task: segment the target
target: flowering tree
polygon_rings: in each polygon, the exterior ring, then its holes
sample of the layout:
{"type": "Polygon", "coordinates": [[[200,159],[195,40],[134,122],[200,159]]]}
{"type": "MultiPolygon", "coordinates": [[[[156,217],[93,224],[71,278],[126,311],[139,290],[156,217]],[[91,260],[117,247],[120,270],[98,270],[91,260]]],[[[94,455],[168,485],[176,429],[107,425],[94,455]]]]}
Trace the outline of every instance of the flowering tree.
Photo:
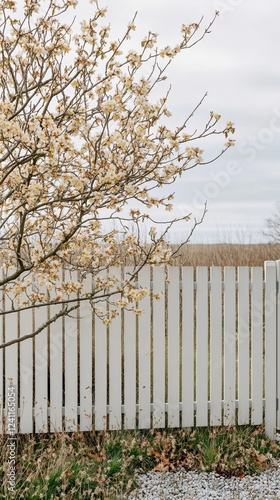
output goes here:
{"type": "Polygon", "coordinates": [[[172,212],[172,194],[163,195],[159,188],[172,184],[186,171],[198,165],[212,162],[215,158],[203,160],[203,151],[196,143],[210,136],[221,134],[226,140],[217,157],[233,144],[230,134],[234,132],[233,123],[217,128],[221,116],[212,112],[200,131],[191,132],[189,121],[197,108],[172,131],[167,125],[170,113],[166,105],[169,91],[157,100],[153,96],[157,87],[166,79],[165,72],[171,61],[177,54],[191,47],[203,38],[211,25],[203,30],[201,23],[182,26],[181,39],[175,47],[157,48],[157,35],[151,32],[143,39],[138,50],[124,51],[136,26],[133,19],[120,40],[110,39],[110,27],[99,23],[107,12],[93,2],[91,19],[82,22],[78,31],[74,19],[69,25],[62,22],[77,4],[77,0],[25,0],[18,12],[15,0],[2,0],[1,4],[0,31],[1,86],[0,91],[0,168],[1,226],[0,237],[1,259],[1,289],[7,298],[4,314],[30,307],[42,307],[51,303],[63,303],[62,310],[29,335],[34,336],[60,316],[71,312],[78,305],[70,300],[70,294],[79,293],[79,300],[90,300],[92,304],[109,297],[114,303],[114,293],[121,292],[121,299],[115,300],[116,306],[131,307],[148,292],[134,288],[131,281],[144,264],[168,263],[173,253],[164,236],[178,219],[165,220],[164,230],[158,233],[153,215],[157,206],[172,212]],[[123,256],[129,256],[134,265],[131,279],[121,282],[105,275],[108,267],[122,264],[123,256]],[[79,279],[61,282],[60,271],[61,267],[79,272],[79,279]],[[83,281],[87,272],[91,273],[95,292],[84,294],[83,281]],[[149,235],[151,241],[143,243],[141,236],[142,224],[152,224],[149,235]]]}

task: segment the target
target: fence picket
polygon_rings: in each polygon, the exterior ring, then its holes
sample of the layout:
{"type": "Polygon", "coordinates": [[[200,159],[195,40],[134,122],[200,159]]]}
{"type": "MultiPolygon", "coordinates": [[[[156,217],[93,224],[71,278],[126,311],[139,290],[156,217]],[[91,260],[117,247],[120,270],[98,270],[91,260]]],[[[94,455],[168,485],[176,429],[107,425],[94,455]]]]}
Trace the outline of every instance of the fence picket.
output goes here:
{"type": "Polygon", "coordinates": [[[194,347],[194,284],[193,267],[183,267],[182,272],[182,427],[192,427],[194,424],[194,354],[195,356],[194,347]]]}
{"type": "MultiPolygon", "coordinates": [[[[34,340],[34,372],[35,394],[34,410],[35,428],[35,432],[48,432],[48,414],[47,416],[48,408],[48,332],[46,327],[42,332],[37,335],[34,340]]],[[[41,308],[35,308],[34,313],[34,326],[35,330],[48,321],[48,307],[43,307],[41,308]]]]}
{"type": "MultiPolygon", "coordinates": [[[[63,318],[59,317],[56,321],[50,324],[49,329],[49,398],[50,420],[50,432],[59,432],[63,430],[63,349],[64,342],[63,337],[63,318]]],[[[63,306],[58,304],[49,306],[49,319],[54,318],[56,314],[61,313],[63,306]]],[[[50,291],[50,298],[52,301],[55,297],[55,291],[50,291]]],[[[60,272],[60,281],[63,281],[62,269],[60,272]]]]}
{"type": "MultiPolygon", "coordinates": [[[[55,322],[50,325],[50,339],[49,343],[50,345],[49,374],[50,398],[50,432],[59,432],[63,430],[62,412],[63,402],[63,324],[61,316],[55,322]]],[[[50,316],[53,317],[62,310],[60,305],[50,306],[50,316]]]]}
{"type": "Polygon", "coordinates": [[[263,407],[262,403],[263,393],[263,372],[264,368],[263,363],[263,287],[263,268],[259,267],[253,267],[251,279],[252,283],[251,306],[251,377],[251,382],[252,392],[251,397],[252,401],[251,422],[252,425],[260,425],[263,421],[263,407]]]}
{"type": "MultiPolygon", "coordinates": [[[[107,327],[99,316],[95,314],[94,319],[94,406],[95,424],[94,426],[96,430],[105,430],[107,427],[107,407],[108,385],[107,378],[108,372],[107,347],[107,327]]],[[[105,314],[106,310],[106,304],[102,302],[97,302],[95,306],[96,310],[101,309],[105,314]]],[[[99,274],[101,278],[105,278],[105,271],[99,274]]]]}
{"type": "MultiPolygon", "coordinates": [[[[109,327],[109,429],[120,429],[122,424],[121,409],[121,380],[122,376],[121,369],[121,312],[120,308],[109,305],[110,310],[118,309],[119,316],[115,317],[109,327]]],[[[121,269],[112,266],[109,271],[109,276],[113,277],[114,276],[121,282],[121,269]]],[[[115,300],[120,299],[120,295],[116,294],[113,298],[115,300]]]]}
{"type": "Polygon", "coordinates": [[[277,388],[277,392],[276,396],[277,400],[276,426],[276,430],[280,431],[280,374],[280,260],[276,260],[276,275],[277,283],[276,288],[277,286],[276,293],[276,308],[277,328],[276,332],[277,356],[277,379],[276,384],[277,388]]]}
{"type": "MultiPolygon", "coordinates": [[[[20,421],[19,432],[24,433],[33,433],[33,369],[32,371],[33,363],[33,343],[31,338],[23,341],[19,344],[20,352],[20,421]]],[[[32,315],[32,309],[26,309],[28,310],[21,311],[19,319],[20,333],[20,338],[28,334],[32,333],[33,322],[32,315]]]]}
{"type": "Polygon", "coordinates": [[[235,421],[235,406],[236,384],[236,306],[235,293],[236,295],[235,286],[235,267],[224,267],[224,281],[225,285],[224,294],[224,425],[234,425],[235,421]]]}
{"type": "Polygon", "coordinates": [[[276,320],[276,266],[275,262],[269,261],[265,261],[265,280],[266,284],[265,293],[265,427],[267,435],[274,440],[276,425],[276,413],[277,409],[276,405],[277,383],[277,352],[276,329],[277,325],[276,320]]]}
{"type": "MultiPolygon", "coordinates": [[[[79,367],[80,379],[80,431],[89,431],[93,429],[92,420],[92,380],[93,358],[93,351],[92,347],[93,343],[92,331],[93,321],[93,311],[89,301],[81,301],[79,309],[79,335],[80,347],[79,351],[80,359],[79,367]]],[[[88,274],[83,284],[85,292],[90,293],[92,292],[92,275],[88,274]]]]}
{"type": "Polygon", "coordinates": [[[238,421],[239,425],[244,425],[249,424],[249,343],[249,275],[249,267],[239,267],[238,270],[238,404],[239,402],[238,411],[238,421]]]}
{"type": "MultiPolygon", "coordinates": [[[[4,397],[3,385],[2,381],[5,380],[4,375],[4,349],[0,349],[0,375],[1,379],[0,386],[0,433],[3,433],[4,431],[3,421],[5,404],[4,397]]],[[[0,344],[2,345],[4,341],[4,314],[0,318],[0,344]]],[[[4,311],[4,296],[2,288],[0,291],[0,310],[3,314],[4,311]]],[[[2,280],[2,271],[0,268],[0,276],[2,280]]]]}
{"type": "Polygon", "coordinates": [[[208,426],[208,267],[197,267],[196,283],[197,281],[196,304],[196,399],[197,403],[196,422],[197,426],[208,426]]]}
{"type": "MultiPolygon", "coordinates": [[[[136,316],[129,311],[124,310],[124,315],[124,406],[125,410],[124,415],[124,427],[127,429],[135,429],[136,425],[136,316]]],[[[129,280],[133,269],[132,267],[125,267],[124,280],[129,280]]]]}
{"type": "Polygon", "coordinates": [[[210,270],[211,291],[210,296],[210,400],[211,404],[210,409],[210,425],[217,426],[221,425],[222,419],[222,409],[221,405],[222,397],[222,271],[221,267],[212,267],[210,270]]]}
{"type": "Polygon", "coordinates": [[[162,295],[160,299],[153,298],[153,324],[152,328],[153,332],[153,409],[153,428],[161,428],[165,427],[165,275],[163,267],[153,267],[153,293],[162,295]]]}
{"type": "Polygon", "coordinates": [[[170,267],[168,274],[170,282],[168,286],[168,427],[179,427],[179,390],[180,368],[180,356],[179,352],[180,344],[180,311],[179,288],[179,267],[170,267]]]}
{"type": "MultiPolygon", "coordinates": [[[[64,352],[65,357],[64,361],[65,391],[65,428],[66,432],[70,432],[77,431],[78,427],[78,417],[77,413],[78,401],[78,327],[77,308],[70,313],[71,314],[65,316],[64,321],[64,352]]],[[[64,278],[65,284],[69,281],[78,282],[77,272],[71,273],[65,270],[64,278]]],[[[75,300],[77,297],[77,293],[73,293],[69,295],[69,300],[75,300]]],[[[78,306],[76,302],[69,304],[69,307],[78,306]]]]}
{"type": "MultiPolygon", "coordinates": [[[[139,317],[138,322],[139,327],[138,332],[138,353],[139,359],[138,363],[139,371],[139,429],[150,428],[151,427],[151,413],[150,409],[151,399],[151,379],[150,381],[151,373],[151,322],[150,297],[146,296],[139,305],[143,312],[139,317]]],[[[138,279],[139,287],[150,289],[150,267],[144,267],[139,273],[138,279]]]]}
{"type": "MultiPolygon", "coordinates": [[[[18,374],[18,345],[17,343],[4,348],[5,366],[5,398],[6,416],[7,414],[7,391],[9,385],[15,385],[16,391],[16,397],[18,398],[19,381],[18,374]]],[[[17,339],[19,334],[18,327],[18,313],[13,312],[9,314],[6,314],[4,319],[5,323],[5,342],[17,339]]],[[[5,296],[5,311],[11,311],[14,305],[16,306],[18,305],[13,303],[15,298],[13,294],[9,293],[10,294],[5,296]]],[[[18,423],[17,412],[16,415],[16,425],[15,429],[17,433],[18,427],[18,423]]],[[[10,270],[11,274],[14,270],[10,270]]],[[[6,430],[7,428],[7,422],[6,424],[6,430]]]]}

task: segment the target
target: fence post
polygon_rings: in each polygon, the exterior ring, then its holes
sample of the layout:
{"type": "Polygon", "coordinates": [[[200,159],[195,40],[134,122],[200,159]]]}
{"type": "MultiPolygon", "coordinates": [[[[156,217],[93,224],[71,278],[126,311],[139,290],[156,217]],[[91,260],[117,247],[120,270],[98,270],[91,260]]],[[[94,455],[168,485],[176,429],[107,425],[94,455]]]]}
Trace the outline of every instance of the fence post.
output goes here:
{"type": "Polygon", "coordinates": [[[277,354],[277,359],[276,363],[277,369],[277,414],[276,429],[279,433],[280,429],[280,373],[280,293],[279,289],[280,285],[280,260],[277,260],[276,265],[276,320],[276,324],[277,332],[276,330],[277,354]]]}
{"type": "Polygon", "coordinates": [[[276,262],[272,261],[266,261],[265,264],[265,342],[265,429],[267,436],[271,439],[275,439],[276,435],[276,416],[277,408],[276,404],[277,390],[277,350],[276,335],[277,331],[276,314],[276,286],[277,282],[276,271],[276,262]]]}

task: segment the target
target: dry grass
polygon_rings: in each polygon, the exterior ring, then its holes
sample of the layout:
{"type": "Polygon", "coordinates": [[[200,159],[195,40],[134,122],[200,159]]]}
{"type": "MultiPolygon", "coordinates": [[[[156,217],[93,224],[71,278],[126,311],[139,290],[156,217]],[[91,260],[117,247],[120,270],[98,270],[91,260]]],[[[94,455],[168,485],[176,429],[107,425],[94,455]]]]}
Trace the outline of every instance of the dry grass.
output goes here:
{"type": "Polygon", "coordinates": [[[174,260],[174,265],[193,266],[263,266],[265,261],[273,260],[274,261],[280,259],[280,244],[227,244],[224,243],[220,244],[188,244],[179,251],[179,255],[174,260]]]}
{"type": "Polygon", "coordinates": [[[10,495],[8,480],[8,440],[4,436],[0,437],[1,462],[0,467],[0,499],[59,499],[63,498],[72,499],[115,500],[127,497],[128,492],[137,485],[137,473],[152,470],[159,471],[174,471],[182,467],[188,470],[215,471],[221,474],[242,477],[246,474],[259,472],[269,467],[272,457],[280,457],[280,444],[270,442],[264,434],[263,427],[228,428],[206,428],[159,431],[120,431],[69,434],[60,434],[29,436],[18,436],[16,450],[16,495],[10,495]]]}

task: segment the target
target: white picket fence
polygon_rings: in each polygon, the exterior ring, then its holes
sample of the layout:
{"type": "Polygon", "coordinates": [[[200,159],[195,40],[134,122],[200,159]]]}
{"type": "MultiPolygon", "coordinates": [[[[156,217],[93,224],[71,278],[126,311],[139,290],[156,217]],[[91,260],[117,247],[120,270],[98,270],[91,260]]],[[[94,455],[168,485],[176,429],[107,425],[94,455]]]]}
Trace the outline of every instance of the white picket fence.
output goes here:
{"type": "MultiPolygon", "coordinates": [[[[211,267],[169,267],[167,284],[164,267],[144,267],[139,274],[138,285],[165,295],[160,301],[147,296],[141,303],[142,315],[138,317],[125,310],[107,327],[93,313],[88,302],[81,303],[78,315],[59,319],[35,338],[0,350],[0,369],[3,379],[0,389],[1,414],[0,423],[2,432],[7,432],[9,384],[15,385],[17,408],[16,430],[21,433],[87,430],[179,427],[264,424],[268,436],[275,439],[280,423],[278,405],[280,386],[280,315],[279,292],[280,262],[265,262],[264,269],[260,267],[211,267]]],[[[49,310],[45,307],[2,316],[0,341],[7,340],[25,335],[48,319],[49,310]]],[[[120,275],[121,269],[110,268],[111,275],[120,275]]],[[[52,316],[62,307],[54,304],[51,308],[52,316]]],[[[91,289],[90,274],[87,279],[87,287],[91,289]]],[[[123,272],[128,275],[131,269],[126,267],[123,272]]]]}

